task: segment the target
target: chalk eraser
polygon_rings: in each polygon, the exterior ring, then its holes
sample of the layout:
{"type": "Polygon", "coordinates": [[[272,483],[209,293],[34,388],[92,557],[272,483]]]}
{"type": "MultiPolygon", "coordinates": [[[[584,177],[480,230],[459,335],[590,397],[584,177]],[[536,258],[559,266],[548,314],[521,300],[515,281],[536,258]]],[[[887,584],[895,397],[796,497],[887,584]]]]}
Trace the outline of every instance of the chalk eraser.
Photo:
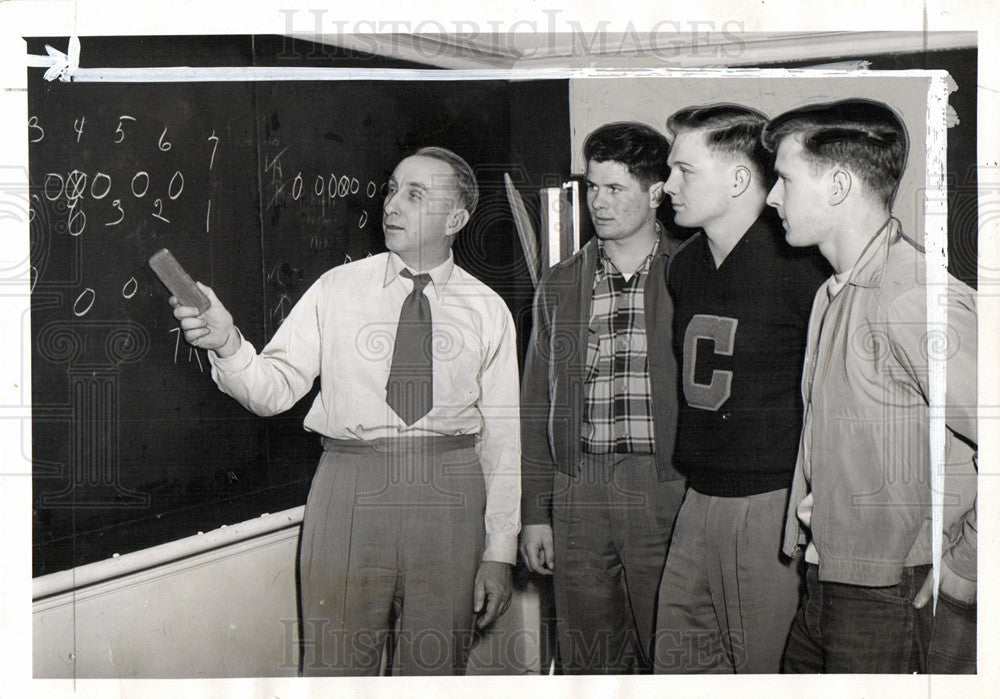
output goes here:
{"type": "Polygon", "coordinates": [[[168,249],[164,248],[155,253],[149,260],[149,265],[161,281],[179,301],[184,306],[196,307],[202,313],[209,308],[210,302],[208,298],[197,286],[192,278],[182,267],[168,249]]]}

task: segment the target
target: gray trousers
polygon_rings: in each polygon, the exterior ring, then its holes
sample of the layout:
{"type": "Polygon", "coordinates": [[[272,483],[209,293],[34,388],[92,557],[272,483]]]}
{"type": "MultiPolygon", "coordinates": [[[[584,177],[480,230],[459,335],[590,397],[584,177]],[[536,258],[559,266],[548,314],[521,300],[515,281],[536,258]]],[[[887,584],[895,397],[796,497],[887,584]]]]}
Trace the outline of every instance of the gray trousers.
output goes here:
{"type": "Polygon", "coordinates": [[[300,546],[301,666],[302,675],[378,675],[388,631],[396,625],[393,674],[414,675],[464,674],[473,635],[473,584],[483,551],[485,490],[482,470],[471,437],[355,442],[323,439],[325,451],[314,478],[305,509],[300,546]]]}
{"type": "Polygon", "coordinates": [[[654,455],[634,454],[583,455],[578,475],[555,474],[552,508],[555,555],[554,584],[558,640],[562,670],[568,674],[616,674],[652,671],[651,649],[656,613],[656,597],[674,521],[684,496],[684,480],[658,481],[654,455]]]}
{"type": "Polygon", "coordinates": [[[677,520],[660,590],[655,649],[656,673],[779,673],[782,655],[798,603],[801,580],[796,561],[780,554],[788,491],[784,489],[745,497],[713,497],[689,490],[677,520]]]}

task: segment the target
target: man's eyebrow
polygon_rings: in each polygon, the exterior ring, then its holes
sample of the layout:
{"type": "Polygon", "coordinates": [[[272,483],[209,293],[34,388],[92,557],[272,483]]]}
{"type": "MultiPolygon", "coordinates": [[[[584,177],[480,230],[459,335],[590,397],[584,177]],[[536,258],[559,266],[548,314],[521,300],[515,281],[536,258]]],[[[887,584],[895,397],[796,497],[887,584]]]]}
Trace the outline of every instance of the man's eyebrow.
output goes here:
{"type": "Polygon", "coordinates": [[[610,187],[625,187],[628,185],[624,182],[622,182],[615,180],[609,181],[602,184],[594,181],[586,177],[585,181],[587,185],[610,187]]]}

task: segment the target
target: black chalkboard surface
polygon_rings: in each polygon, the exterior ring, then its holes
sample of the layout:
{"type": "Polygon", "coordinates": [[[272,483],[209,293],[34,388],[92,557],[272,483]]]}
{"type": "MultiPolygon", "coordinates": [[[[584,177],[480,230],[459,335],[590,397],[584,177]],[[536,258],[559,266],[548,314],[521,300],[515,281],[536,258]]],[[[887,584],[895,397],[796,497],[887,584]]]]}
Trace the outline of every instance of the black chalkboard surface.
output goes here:
{"type": "MultiPolygon", "coordinates": [[[[511,133],[510,99],[532,93],[502,81],[87,84],[44,82],[41,70],[29,70],[32,304],[33,575],[46,574],[303,504],[320,451],[318,438],[303,431],[301,422],[312,396],[281,417],[256,418],[214,387],[206,354],[185,344],[166,302],[168,293],[145,263],[151,254],[167,246],[192,276],[212,286],[250,341],[260,349],[303,291],[327,268],[382,250],[381,204],[385,181],[400,158],[423,145],[441,145],[459,151],[480,172],[484,201],[456,250],[457,261],[497,288],[519,318],[530,301],[530,288],[502,193],[502,171],[520,168],[510,160],[522,137],[511,133]]],[[[533,112],[566,135],[531,157],[550,173],[568,169],[568,102],[564,82],[560,89],[543,89],[516,113],[533,112]]],[[[43,41],[28,42],[30,53],[43,53],[43,41]]]]}

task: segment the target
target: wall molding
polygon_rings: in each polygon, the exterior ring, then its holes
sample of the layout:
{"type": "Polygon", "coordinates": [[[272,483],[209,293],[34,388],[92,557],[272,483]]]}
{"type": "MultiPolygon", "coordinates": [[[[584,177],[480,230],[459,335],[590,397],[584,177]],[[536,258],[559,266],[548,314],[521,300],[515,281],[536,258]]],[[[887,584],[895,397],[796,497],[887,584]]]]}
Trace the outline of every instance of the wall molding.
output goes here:
{"type": "Polygon", "coordinates": [[[231,556],[241,555],[249,551],[297,536],[302,519],[304,505],[280,512],[262,515],[258,518],[188,537],[150,548],[39,577],[34,579],[32,595],[36,610],[53,608],[43,606],[50,603],[53,607],[81,600],[87,596],[105,594],[110,591],[206,565],[231,556]]]}

